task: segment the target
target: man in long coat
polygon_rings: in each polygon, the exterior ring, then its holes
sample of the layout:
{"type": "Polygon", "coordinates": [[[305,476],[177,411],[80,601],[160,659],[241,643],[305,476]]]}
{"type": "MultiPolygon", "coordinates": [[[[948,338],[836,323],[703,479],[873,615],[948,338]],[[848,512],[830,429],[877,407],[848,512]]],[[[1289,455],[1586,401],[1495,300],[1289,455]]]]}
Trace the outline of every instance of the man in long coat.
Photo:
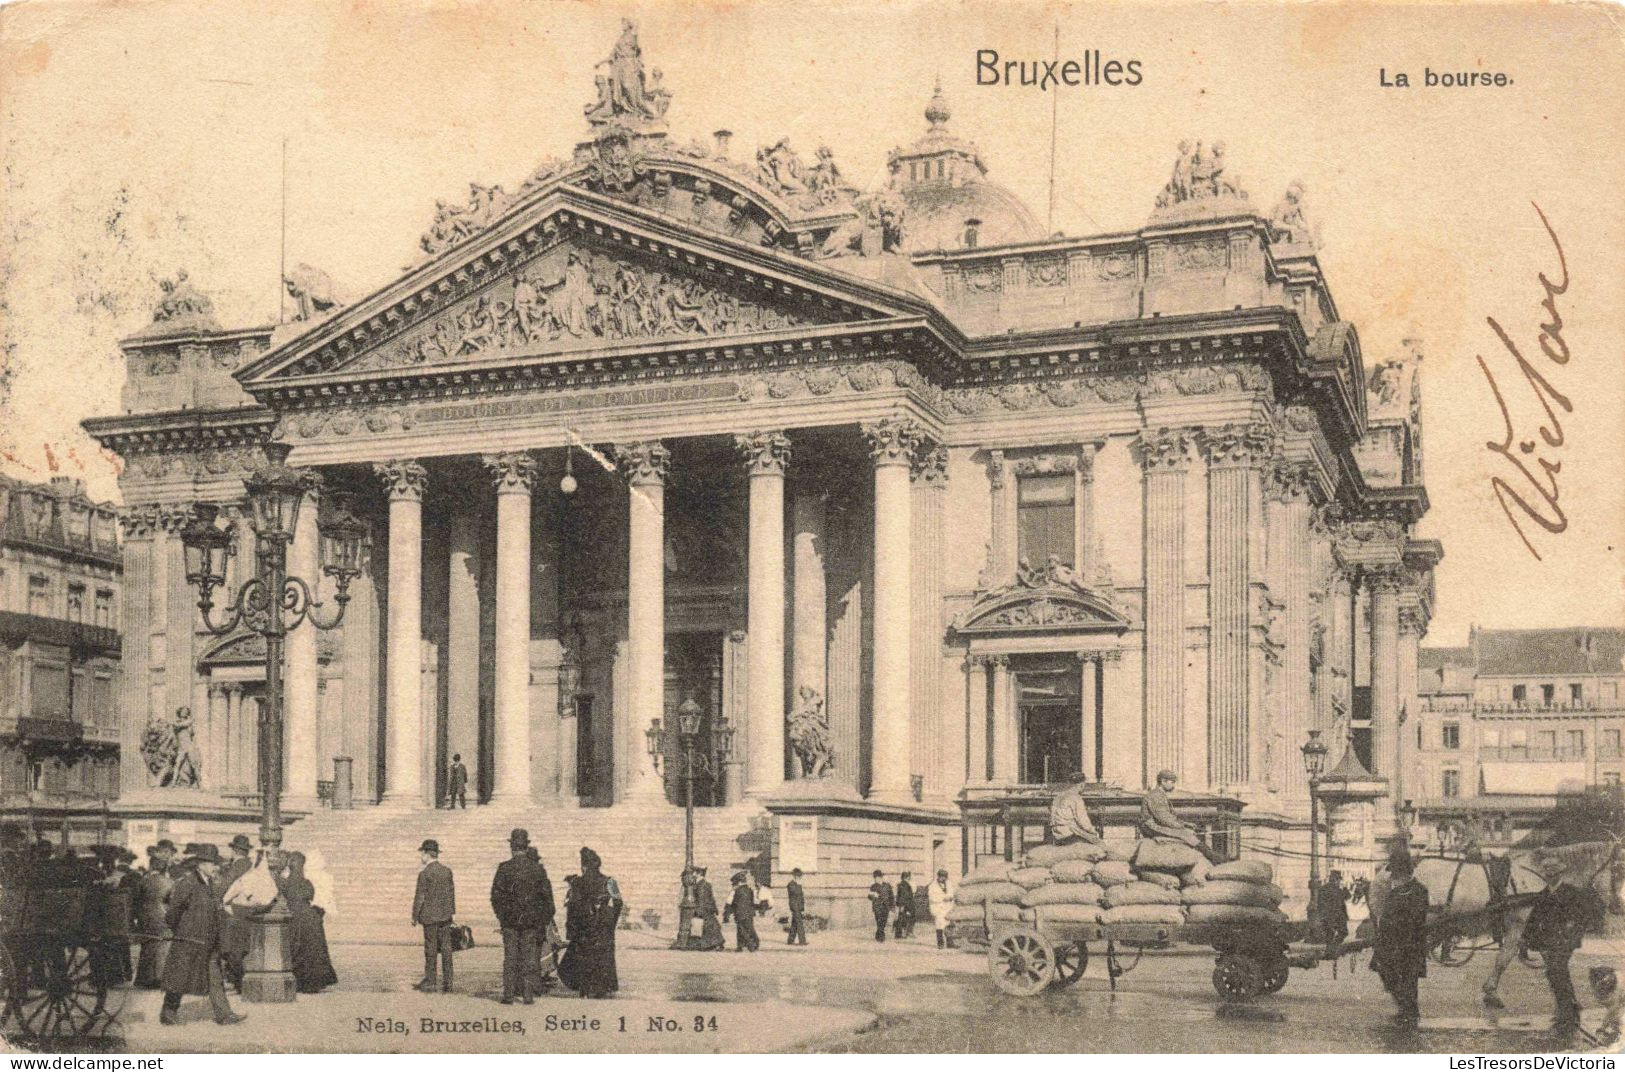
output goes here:
{"type": "Polygon", "coordinates": [[[1394,853],[1388,865],[1392,883],[1377,921],[1371,968],[1376,971],[1398,1008],[1394,1021],[1411,1027],[1419,1022],[1418,980],[1426,975],[1427,938],[1426,922],[1429,899],[1427,888],[1414,878],[1414,865],[1407,851],[1394,853]]]}
{"type": "Polygon", "coordinates": [[[165,1025],[177,1024],[180,1004],[184,995],[208,996],[215,1021],[222,1025],[239,1023],[247,1018],[232,1011],[224,990],[219,954],[224,911],[218,881],[221,859],[217,847],[211,844],[188,844],[184,862],[179,866],[165,918],[173,937],[162,970],[162,984],[165,994],[160,1020],[165,1025]]]}
{"type": "Polygon", "coordinates": [[[701,920],[702,932],[697,948],[706,951],[721,950],[725,945],[719,919],[719,910],[713,889],[706,877],[706,867],[696,865],[694,882],[695,916],[701,920]]]}
{"type": "Polygon", "coordinates": [[[894,922],[894,938],[900,940],[912,937],[913,927],[916,920],[917,907],[914,889],[911,882],[911,871],[901,873],[895,892],[896,915],[894,922]]]}
{"type": "Polygon", "coordinates": [[[136,975],[136,986],[146,989],[158,989],[161,984],[161,975],[168,952],[170,933],[166,919],[168,901],[175,882],[171,875],[176,849],[172,841],[165,839],[148,848],[149,864],[147,871],[141,877],[136,899],[136,927],[141,943],[136,975]]]}
{"type": "Polygon", "coordinates": [[[502,1004],[512,1004],[516,998],[525,1004],[534,1004],[537,958],[537,943],[548,921],[543,915],[551,906],[551,890],[540,864],[529,855],[528,831],[514,828],[509,839],[511,857],[496,868],[491,889],[491,905],[500,927],[503,941],[502,1004]]]}
{"type": "Polygon", "coordinates": [[[732,892],[730,901],[724,911],[724,922],[731,916],[736,924],[736,952],[755,951],[759,948],[759,939],[754,926],[756,899],[744,872],[739,872],[732,877],[732,892]]]}
{"type": "Polygon", "coordinates": [[[875,869],[868,895],[876,925],[875,938],[877,942],[885,942],[887,924],[895,902],[894,892],[890,884],[886,882],[882,871],[875,869]]]}
{"type": "Polygon", "coordinates": [[[1523,932],[1523,939],[1529,948],[1541,954],[1546,978],[1554,1000],[1553,1031],[1572,1032],[1579,1028],[1579,1008],[1570,972],[1572,954],[1580,947],[1587,928],[1601,924],[1605,912],[1601,900],[1594,892],[1577,884],[1579,877],[1561,854],[1548,852],[1536,856],[1534,866],[1548,885],[1535,902],[1523,932]]]}
{"type": "Polygon", "coordinates": [[[439,862],[440,847],[435,839],[426,839],[420,844],[419,853],[422,866],[417,879],[412,911],[412,924],[421,926],[423,937],[424,976],[414,988],[425,993],[436,990],[436,960],[441,962],[439,989],[443,992],[451,992],[453,984],[453,952],[449,931],[455,912],[455,885],[452,871],[439,862]]]}
{"type": "Polygon", "coordinates": [[[788,908],[790,912],[787,944],[807,946],[805,923],[806,904],[804,888],[801,881],[803,874],[800,868],[792,869],[792,876],[786,888],[788,908]]]}
{"type": "MultiPolygon", "coordinates": [[[[226,910],[221,940],[221,955],[226,980],[230,986],[240,992],[242,987],[246,957],[251,945],[250,912],[246,909],[234,907],[226,910]]],[[[218,896],[222,899],[236,881],[253,869],[252,855],[253,847],[247,835],[239,834],[233,837],[228,846],[233,858],[221,870],[216,881],[218,896]]]]}

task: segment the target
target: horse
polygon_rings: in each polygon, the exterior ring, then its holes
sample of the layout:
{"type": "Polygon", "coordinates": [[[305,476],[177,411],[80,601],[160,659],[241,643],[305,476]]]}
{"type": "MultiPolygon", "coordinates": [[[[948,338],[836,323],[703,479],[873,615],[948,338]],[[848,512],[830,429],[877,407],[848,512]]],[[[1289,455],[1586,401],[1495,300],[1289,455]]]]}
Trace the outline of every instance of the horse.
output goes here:
{"type": "MultiPolygon", "coordinates": [[[[1500,938],[1494,964],[1482,986],[1482,1000],[1487,1007],[1504,1008],[1498,993],[1500,980],[1513,959],[1523,953],[1523,933],[1532,908],[1533,896],[1548,887],[1536,865],[1538,860],[1560,859],[1582,885],[1591,886],[1607,904],[1614,904],[1611,873],[1620,851],[1619,841],[1591,841],[1562,846],[1519,850],[1502,857],[1471,855],[1425,855],[1415,860],[1415,878],[1429,890],[1429,929],[1434,932],[1435,956],[1444,964],[1463,965],[1468,957],[1451,960],[1457,939],[1465,935],[1486,934],[1500,938]]],[[[1379,918],[1391,883],[1386,867],[1379,867],[1370,887],[1372,921],[1379,918]]]]}

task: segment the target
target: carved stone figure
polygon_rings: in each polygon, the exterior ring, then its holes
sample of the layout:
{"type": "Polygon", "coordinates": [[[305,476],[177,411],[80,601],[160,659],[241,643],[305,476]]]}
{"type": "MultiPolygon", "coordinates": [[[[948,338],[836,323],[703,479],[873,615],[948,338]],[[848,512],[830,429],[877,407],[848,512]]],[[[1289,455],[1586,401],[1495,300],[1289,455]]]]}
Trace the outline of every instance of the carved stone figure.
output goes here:
{"type": "Polygon", "coordinates": [[[599,125],[622,119],[649,121],[663,118],[669,105],[670,95],[661,84],[661,73],[657,68],[646,77],[635,24],[630,19],[623,19],[621,33],[609,58],[599,63],[594,74],[596,98],[583,109],[590,124],[599,125]]]}
{"type": "Polygon", "coordinates": [[[1021,586],[1030,588],[1054,586],[1084,591],[1087,587],[1081,575],[1070,565],[1062,561],[1059,555],[1051,553],[1043,565],[1034,567],[1024,558],[1019,560],[1017,566],[1017,581],[1021,586]]]}
{"type": "Polygon", "coordinates": [[[326,273],[307,264],[299,263],[284,278],[284,288],[296,307],[293,321],[310,321],[327,315],[339,306],[331,279],[326,273]]]}
{"type": "Polygon", "coordinates": [[[1203,142],[1182,141],[1170,180],[1156,198],[1157,209],[1166,209],[1189,202],[1218,198],[1247,199],[1247,195],[1235,180],[1226,176],[1225,143],[1217,142],[1204,152],[1203,142]]]}
{"type": "Polygon", "coordinates": [[[803,685],[798,689],[799,701],[795,709],[788,716],[790,742],[801,769],[802,776],[808,778],[821,778],[827,775],[834,762],[834,755],[831,747],[829,721],[824,709],[824,700],[815,688],[803,685]]]}
{"type": "Polygon", "coordinates": [[[1282,198],[1271,211],[1271,225],[1275,240],[1282,243],[1318,246],[1318,240],[1304,213],[1304,202],[1305,188],[1303,182],[1295,180],[1289,185],[1282,198]]]}
{"type": "Polygon", "coordinates": [[[173,279],[160,280],[159,285],[162,296],[153,311],[152,318],[155,323],[174,321],[192,317],[213,320],[212,300],[198,290],[189,282],[186,270],[180,268],[173,279]]]}
{"type": "Polygon", "coordinates": [[[822,145],[817,149],[816,160],[807,173],[806,182],[807,188],[818,196],[819,201],[823,203],[831,203],[839,199],[843,194],[845,185],[844,179],[834,159],[832,150],[826,145],[822,145]]]}
{"type": "Polygon", "coordinates": [[[420,238],[420,246],[426,253],[437,254],[456,245],[482,230],[497,218],[512,202],[501,186],[485,186],[470,182],[470,196],[466,206],[437,201],[435,215],[429,231],[420,238]]]}
{"type": "Polygon", "coordinates": [[[756,156],[758,181],[781,196],[803,193],[809,189],[809,183],[803,175],[803,165],[786,137],[782,137],[773,145],[759,149],[756,156]]]}
{"type": "Polygon", "coordinates": [[[200,764],[192,712],[187,706],[176,709],[173,723],[166,724],[156,718],[150,720],[143,734],[140,749],[148,770],[150,783],[156,787],[179,788],[195,788],[200,782],[200,764]]]}
{"type": "Polygon", "coordinates": [[[833,231],[820,248],[820,256],[835,257],[857,253],[863,256],[873,256],[881,253],[895,252],[901,248],[905,221],[905,204],[897,194],[885,191],[866,194],[856,201],[857,216],[833,231]]]}

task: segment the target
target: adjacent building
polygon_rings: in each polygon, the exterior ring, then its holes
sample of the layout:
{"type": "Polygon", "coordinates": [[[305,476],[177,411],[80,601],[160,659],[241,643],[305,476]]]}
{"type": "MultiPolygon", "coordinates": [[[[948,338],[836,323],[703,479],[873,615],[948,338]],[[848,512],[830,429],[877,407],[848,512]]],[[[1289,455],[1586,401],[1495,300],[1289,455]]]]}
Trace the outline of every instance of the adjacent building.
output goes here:
{"type": "Polygon", "coordinates": [[[1472,629],[1467,647],[1422,648],[1420,709],[1406,733],[1414,736],[1415,755],[1411,805],[1422,828],[1446,839],[1468,833],[1489,846],[1514,843],[1563,798],[1620,786],[1625,760],[1621,750],[1625,717],[1625,629],[1576,627],[1549,629],[1472,629]]]}
{"type": "Polygon", "coordinates": [[[77,841],[105,837],[112,813],[104,807],[118,797],[119,785],[120,600],[122,567],[116,506],[90,501],[80,480],[55,476],[47,483],[31,483],[0,476],[0,819],[32,828],[37,836],[68,834],[77,841]]]}
{"type": "MultiPolygon", "coordinates": [[[[670,135],[667,92],[646,76],[630,26],[599,74],[574,155],[545,162],[514,191],[474,184],[467,204],[440,204],[412,268],[346,308],[296,278],[297,318],[283,325],[223,327],[192,280],[170,280],[148,327],[128,341],[124,412],[85,425],[125,460],[127,620],[124,748],[185,732],[196,756],[178,783],[146,764],[125,767],[123,805],[141,837],[180,836],[252,819],[264,650],[250,634],[217,638],[200,630],[178,532],[205,501],[236,520],[235,585],[253,556],[241,481],[274,439],[323,479],[303,516],[313,525],[323,497],[344,492],[371,524],[370,553],[340,630],[292,635],[287,654],[287,811],[305,817],[290,837],[328,849],[401,844],[450,828],[436,812],[451,756],[462,756],[482,807],[454,821],[481,845],[526,817],[567,855],[598,838],[635,906],[675,903],[685,787],[681,714],[694,715],[702,748],[729,741],[694,778],[702,859],[806,871],[816,911],[862,914],[870,869],[932,871],[1001,849],[997,824],[965,823],[1080,777],[1131,799],[1164,767],[1239,842],[1305,851],[1310,793],[1299,750],[1311,728],[1362,757],[1364,776],[1332,809],[1354,852],[1394,833],[1401,712],[1416,705],[1417,647],[1431,612],[1439,545],[1414,535],[1427,504],[1422,475],[1419,344],[1368,363],[1355,327],[1338,314],[1296,186],[1268,213],[1227,174],[1222,146],[1180,145],[1172,176],[1136,229],[1073,238],[1046,234],[961,130],[939,88],[924,110],[925,130],[891,153],[886,187],[858,190],[827,149],[806,157],[784,141],[737,155],[725,130],[704,142],[670,135]],[[328,782],[349,776],[361,807],[344,814],[319,808],[328,782]]],[[[316,579],[319,541],[309,529],[291,545],[293,572],[316,579]]],[[[409,852],[399,877],[368,869],[350,908],[411,877],[409,852]]]]}

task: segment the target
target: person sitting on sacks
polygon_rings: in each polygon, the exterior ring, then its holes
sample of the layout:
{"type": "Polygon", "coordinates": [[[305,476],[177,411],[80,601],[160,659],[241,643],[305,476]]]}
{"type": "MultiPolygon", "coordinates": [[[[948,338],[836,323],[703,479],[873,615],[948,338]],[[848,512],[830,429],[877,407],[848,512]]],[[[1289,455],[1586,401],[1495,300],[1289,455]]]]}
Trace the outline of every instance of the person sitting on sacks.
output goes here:
{"type": "Polygon", "coordinates": [[[1175,840],[1197,850],[1212,863],[1219,862],[1207,846],[1203,844],[1196,830],[1176,815],[1169,798],[1178,778],[1173,771],[1165,769],[1158,772],[1155,787],[1145,793],[1137,826],[1142,837],[1175,840]]]}
{"type": "Polygon", "coordinates": [[[1057,845],[1080,843],[1101,844],[1103,839],[1100,832],[1093,822],[1083,796],[1084,786],[1088,783],[1080,777],[1077,782],[1057,795],[1052,802],[1049,815],[1049,826],[1052,842],[1057,845]]]}

